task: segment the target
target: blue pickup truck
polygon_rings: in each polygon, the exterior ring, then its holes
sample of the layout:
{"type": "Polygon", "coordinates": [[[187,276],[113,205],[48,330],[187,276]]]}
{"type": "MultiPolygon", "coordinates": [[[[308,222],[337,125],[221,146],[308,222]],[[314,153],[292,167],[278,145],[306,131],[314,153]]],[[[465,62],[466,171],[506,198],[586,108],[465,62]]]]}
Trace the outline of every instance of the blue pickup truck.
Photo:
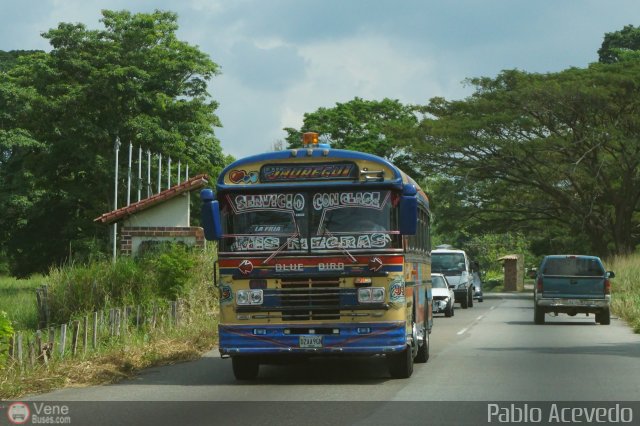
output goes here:
{"type": "Polygon", "coordinates": [[[605,325],[610,324],[610,279],[616,277],[612,271],[606,271],[600,259],[594,256],[576,255],[551,255],[544,258],[538,270],[536,285],[534,291],[534,323],[544,325],[546,313],[566,313],[573,317],[579,313],[595,313],[595,322],[605,325]]]}

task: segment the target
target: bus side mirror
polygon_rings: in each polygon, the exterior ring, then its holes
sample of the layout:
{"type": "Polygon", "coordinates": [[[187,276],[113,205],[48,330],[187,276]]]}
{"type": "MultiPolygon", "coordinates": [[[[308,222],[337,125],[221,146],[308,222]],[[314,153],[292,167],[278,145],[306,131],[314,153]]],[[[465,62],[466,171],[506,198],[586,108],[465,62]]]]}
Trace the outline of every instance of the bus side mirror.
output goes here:
{"type": "Polygon", "coordinates": [[[399,205],[399,230],[401,235],[415,235],[417,231],[418,213],[417,191],[415,185],[411,184],[404,184],[403,190],[399,205]]]}
{"type": "Polygon", "coordinates": [[[202,200],[201,215],[201,219],[206,240],[220,240],[222,235],[222,230],[219,207],[219,203],[215,199],[215,195],[211,189],[203,189],[200,194],[201,202],[202,200]]]}

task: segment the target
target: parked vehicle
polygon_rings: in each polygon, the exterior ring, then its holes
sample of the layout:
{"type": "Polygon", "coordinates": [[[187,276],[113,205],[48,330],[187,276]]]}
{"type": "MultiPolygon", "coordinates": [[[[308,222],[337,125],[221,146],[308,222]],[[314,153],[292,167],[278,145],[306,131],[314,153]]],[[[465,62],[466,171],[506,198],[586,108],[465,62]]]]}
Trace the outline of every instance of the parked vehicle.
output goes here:
{"type": "Polygon", "coordinates": [[[455,297],[452,284],[451,286],[443,274],[431,274],[432,285],[433,305],[433,313],[444,313],[446,317],[452,317],[454,314],[454,303],[455,297]]]}
{"type": "Polygon", "coordinates": [[[483,302],[482,282],[479,263],[477,260],[472,263],[472,280],[474,289],[473,298],[479,302],[483,302]]]}
{"type": "Polygon", "coordinates": [[[546,312],[565,313],[574,316],[579,313],[595,313],[595,322],[605,325],[610,324],[610,279],[615,277],[614,272],[605,270],[601,260],[597,256],[575,255],[553,255],[544,257],[538,270],[537,283],[534,292],[534,323],[544,325],[546,312]]]}
{"type": "Polygon", "coordinates": [[[471,264],[465,251],[461,250],[455,249],[448,245],[437,246],[431,253],[432,273],[440,273],[446,276],[449,284],[454,286],[455,302],[459,302],[462,308],[466,309],[473,306],[474,294],[475,293],[471,268],[471,264]]]}

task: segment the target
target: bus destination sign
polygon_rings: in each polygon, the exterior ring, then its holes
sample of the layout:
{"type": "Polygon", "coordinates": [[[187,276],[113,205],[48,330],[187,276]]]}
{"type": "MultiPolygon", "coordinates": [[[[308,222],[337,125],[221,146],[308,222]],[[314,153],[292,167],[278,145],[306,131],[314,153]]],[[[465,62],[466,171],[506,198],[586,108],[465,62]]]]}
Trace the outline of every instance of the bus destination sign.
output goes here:
{"type": "Polygon", "coordinates": [[[264,165],[260,171],[260,180],[265,183],[276,182],[310,181],[323,180],[352,180],[358,178],[358,170],[355,164],[350,162],[344,162],[340,163],[309,164],[279,165],[264,165]]]}

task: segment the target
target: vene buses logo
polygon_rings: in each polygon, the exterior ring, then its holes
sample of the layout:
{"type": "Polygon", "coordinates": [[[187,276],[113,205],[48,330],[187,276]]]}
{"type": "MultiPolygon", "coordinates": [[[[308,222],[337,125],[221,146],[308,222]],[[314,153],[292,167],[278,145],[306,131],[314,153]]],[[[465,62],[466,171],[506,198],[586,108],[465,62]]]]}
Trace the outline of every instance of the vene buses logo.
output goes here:
{"type": "Polygon", "coordinates": [[[358,178],[358,170],[354,163],[327,163],[323,164],[304,164],[282,165],[265,165],[261,168],[260,175],[261,182],[294,181],[323,180],[328,179],[339,179],[346,180],[358,178]]]}

